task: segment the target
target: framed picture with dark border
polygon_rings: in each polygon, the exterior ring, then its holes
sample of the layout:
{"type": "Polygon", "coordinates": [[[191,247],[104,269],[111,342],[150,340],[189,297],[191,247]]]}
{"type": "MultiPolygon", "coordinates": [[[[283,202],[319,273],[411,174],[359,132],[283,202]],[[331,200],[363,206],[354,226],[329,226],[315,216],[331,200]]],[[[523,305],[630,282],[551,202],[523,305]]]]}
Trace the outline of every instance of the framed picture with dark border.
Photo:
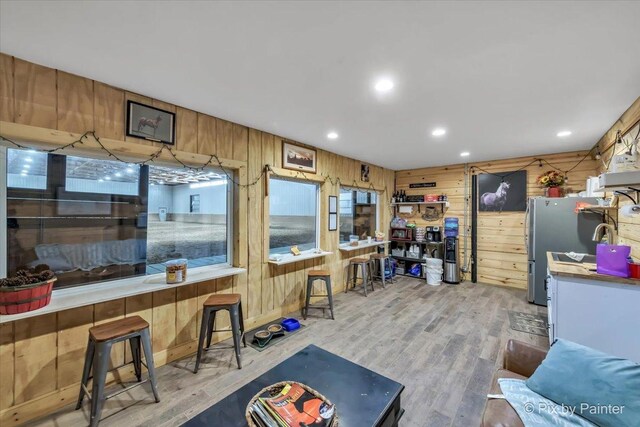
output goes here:
{"type": "Polygon", "coordinates": [[[312,173],[316,173],[317,159],[317,151],[314,149],[301,146],[287,142],[283,142],[282,147],[282,162],[283,168],[312,173]]]}
{"type": "Polygon", "coordinates": [[[336,231],[337,229],[337,213],[333,213],[329,214],[329,223],[328,225],[329,231],[336,231]]]}
{"type": "Polygon", "coordinates": [[[329,196],[329,214],[333,214],[337,213],[337,196],[329,196]]]}
{"type": "Polygon", "coordinates": [[[175,144],[175,132],[176,126],[175,113],[146,105],[128,99],[127,107],[126,135],[162,143],[173,145],[175,144]]]}
{"type": "Polygon", "coordinates": [[[368,164],[361,164],[361,181],[364,182],[369,182],[370,178],[370,168],[368,164]]]}

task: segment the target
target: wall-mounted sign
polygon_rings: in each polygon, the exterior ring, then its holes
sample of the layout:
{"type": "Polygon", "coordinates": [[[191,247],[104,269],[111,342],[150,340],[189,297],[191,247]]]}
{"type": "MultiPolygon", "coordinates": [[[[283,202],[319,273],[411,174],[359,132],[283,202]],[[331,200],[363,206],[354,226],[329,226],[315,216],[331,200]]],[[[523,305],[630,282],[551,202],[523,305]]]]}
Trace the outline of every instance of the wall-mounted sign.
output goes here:
{"type": "Polygon", "coordinates": [[[436,182],[425,182],[423,183],[413,183],[409,184],[409,188],[429,188],[436,187],[436,182]]]}

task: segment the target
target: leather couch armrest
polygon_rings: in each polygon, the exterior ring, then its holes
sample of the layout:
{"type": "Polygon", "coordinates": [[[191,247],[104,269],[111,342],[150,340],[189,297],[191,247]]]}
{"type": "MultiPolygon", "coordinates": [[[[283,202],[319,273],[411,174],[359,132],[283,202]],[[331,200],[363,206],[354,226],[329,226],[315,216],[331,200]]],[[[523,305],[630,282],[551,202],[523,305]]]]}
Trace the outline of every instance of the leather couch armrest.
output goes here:
{"type": "Polygon", "coordinates": [[[506,345],[503,357],[503,368],[529,378],[541,363],[542,363],[548,351],[540,347],[535,346],[516,340],[510,339],[506,345]]]}

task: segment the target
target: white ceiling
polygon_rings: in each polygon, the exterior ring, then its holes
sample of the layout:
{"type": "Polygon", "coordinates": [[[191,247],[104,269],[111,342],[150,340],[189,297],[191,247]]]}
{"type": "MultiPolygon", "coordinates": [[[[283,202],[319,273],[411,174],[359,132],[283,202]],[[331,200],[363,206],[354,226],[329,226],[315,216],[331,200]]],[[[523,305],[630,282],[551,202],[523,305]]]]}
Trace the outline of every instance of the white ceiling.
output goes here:
{"type": "Polygon", "coordinates": [[[469,162],[571,150],[591,147],[640,94],[640,25],[640,2],[252,2],[81,2],[71,1],[17,2],[1,1],[0,6],[0,49],[5,53],[87,77],[362,160],[394,169],[460,163],[460,151],[470,151],[469,162]],[[395,80],[395,90],[381,97],[371,89],[375,80],[382,75],[395,80]],[[449,132],[439,139],[431,136],[434,127],[445,127],[449,132]],[[559,139],[555,133],[566,128],[574,132],[569,138],[559,139]],[[337,141],[325,138],[329,130],[340,133],[337,141]]]}

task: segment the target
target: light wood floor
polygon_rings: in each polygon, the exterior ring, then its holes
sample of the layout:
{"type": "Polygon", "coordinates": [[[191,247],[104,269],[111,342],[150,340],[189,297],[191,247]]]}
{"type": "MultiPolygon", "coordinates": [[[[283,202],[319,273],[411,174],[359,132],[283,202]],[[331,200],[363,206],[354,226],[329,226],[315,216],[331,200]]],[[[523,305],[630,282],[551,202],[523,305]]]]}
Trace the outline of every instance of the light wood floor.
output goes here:
{"type": "MultiPolygon", "coordinates": [[[[360,293],[339,294],[335,299],[337,320],[321,319],[322,310],[312,310],[304,331],[261,353],[249,347],[243,350],[243,370],[238,370],[228,340],[209,351],[197,376],[192,373],[194,356],[158,368],[161,402],[154,404],[145,384],[108,401],[103,412],[101,426],[170,426],[179,425],[301,349],[312,343],[406,385],[402,398],[405,413],[400,425],[408,427],[441,426],[478,426],[492,375],[499,362],[504,345],[510,337],[547,347],[547,338],[514,331],[509,328],[508,310],[542,314],[547,308],[527,304],[524,291],[478,284],[464,283],[458,286],[444,285],[432,287],[414,279],[402,278],[385,289],[378,288],[366,298],[360,293]]],[[[86,425],[88,420],[88,405],[85,400],[84,409],[76,411],[70,406],[34,424],[41,426],[65,426],[86,425]]]]}

